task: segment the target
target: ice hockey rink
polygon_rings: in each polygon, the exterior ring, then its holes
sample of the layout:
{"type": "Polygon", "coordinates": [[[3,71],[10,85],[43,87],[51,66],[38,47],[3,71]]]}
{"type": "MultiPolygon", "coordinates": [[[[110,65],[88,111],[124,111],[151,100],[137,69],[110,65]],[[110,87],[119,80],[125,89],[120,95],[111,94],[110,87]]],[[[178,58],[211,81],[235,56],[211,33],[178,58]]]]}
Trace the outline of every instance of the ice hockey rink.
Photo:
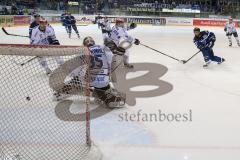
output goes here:
{"type": "MultiPolygon", "coordinates": [[[[208,69],[203,69],[203,58],[201,53],[196,56],[187,64],[182,64],[147,48],[143,46],[138,46],[134,45],[130,50],[130,63],[151,63],[163,65],[169,70],[163,75],[158,78],[172,85],[172,90],[169,92],[160,96],[141,98],[136,97],[136,104],[127,106],[121,109],[115,109],[108,113],[96,118],[91,121],[91,135],[93,140],[103,153],[103,160],[179,160],[224,160],[228,159],[235,160],[240,160],[240,107],[240,49],[233,38],[233,47],[228,47],[228,40],[222,28],[206,27],[202,29],[211,31],[215,33],[217,38],[214,49],[215,54],[225,58],[226,62],[220,65],[215,64],[211,64],[208,69]],[[120,116],[126,113],[136,115],[140,112],[147,114],[158,114],[159,110],[167,114],[178,114],[191,113],[191,120],[184,122],[170,121],[145,121],[141,119],[136,121],[126,120],[122,120],[120,116]]],[[[193,27],[185,26],[160,26],[140,25],[134,30],[129,31],[129,35],[138,39],[143,43],[160,51],[180,59],[187,59],[198,51],[193,43],[193,27]]],[[[101,32],[96,25],[80,26],[78,28],[82,39],[78,39],[74,32],[71,39],[69,39],[63,26],[57,24],[53,26],[60,43],[66,45],[81,45],[84,36],[93,36],[97,44],[103,44],[101,32]]],[[[29,39],[25,38],[7,36],[1,31],[0,36],[1,43],[29,44],[29,39]]],[[[26,35],[28,34],[28,27],[12,27],[6,29],[12,33],[26,35]]],[[[143,75],[145,71],[134,71],[127,74],[127,79],[125,83],[132,78],[143,75]]],[[[145,91],[154,89],[156,86],[149,84],[149,86],[139,86],[130,90],[145,91]]],[[[56,117],[48,116],[49,119],[56,117]]]]}

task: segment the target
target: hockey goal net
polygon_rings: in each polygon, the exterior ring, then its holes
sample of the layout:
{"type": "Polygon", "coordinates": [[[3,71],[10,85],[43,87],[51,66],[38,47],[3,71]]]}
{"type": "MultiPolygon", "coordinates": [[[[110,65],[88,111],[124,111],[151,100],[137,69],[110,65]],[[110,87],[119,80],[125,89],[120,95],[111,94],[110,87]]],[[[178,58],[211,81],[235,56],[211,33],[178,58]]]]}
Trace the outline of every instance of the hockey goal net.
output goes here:
{"type": "Polygon", "coordinates": [[[89,104],[90,100],[90,90],[89,86],[90,82],[89,73],[90,58],[88,49],[80,46],[49,46],[13,44],[0,44],[0,160],[64,160],[101,159],[101,154],[98,149],[91,140],[90,135],[90,109],[89,104]],[[50,75],[46,75],[44,68],[39,64],[43,58],[52,72],[50,75]],[[68,96],[59,101],[54,101],[55,97],[55,93],[68,96]],[[72,75],[73,72],[78,72],[78,76],[77,81],[74,81],[76,75],[72,75]],[[61,59],[65,63],[58,64],[56,59],[61,59]]]}

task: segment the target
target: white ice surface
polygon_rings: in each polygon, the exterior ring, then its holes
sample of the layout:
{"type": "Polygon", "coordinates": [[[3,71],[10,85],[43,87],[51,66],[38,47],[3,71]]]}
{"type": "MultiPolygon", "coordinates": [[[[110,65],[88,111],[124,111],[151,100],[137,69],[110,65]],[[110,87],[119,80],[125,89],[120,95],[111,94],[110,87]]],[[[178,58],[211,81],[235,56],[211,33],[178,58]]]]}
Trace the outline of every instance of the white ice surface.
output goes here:
{"type": "MultiPolygon", "coordinates": [[[[123,109],[115,110],[103,116],[92,121],[92,138],[102,151],[104,156],[104,160],[177,160],[224,160],[228,159],[235,160],[240,160],[240,53],[240,48],[236,44],[234,39],[234,47],[228,47],[228,41],[222,28],[207,28],[203,28],[215,32],[217,39],[214,49],[216,55],[223,56],[227,62],[219,66],[214,64],[208,69],[202,69],[203,59],[201,53],[188,63],[183,65],[160,54],[141,46],[134,46],[130,51],[130,61],[134,63],[141,62],[149,62],[162,64],[168,68],[168,71],[161,79],[171,83],[174,87],[170,93],[162,96],[150,98],[141,98],[137,99],[137,104],[133,107],[127,107],[123,109]],[[193,113],[193,122],[120,122],[119,113],[136,113],[140,109],[145,113],[156,113],[159,109],[166,113],[184,113],[191,109],[193,113]]],[[[143,43],[180,59],[186,59],[193,55],[197,50],[192,41],[193,36],[192,31],[193,27],[142,26],[138,26],[138,28],[128,33],[139,39],[143,43]]],[[[102,36],[96,25],[92,25],[79,27],[80,34],[82,38],[80,40],[74,35],[72,39],[68,39],[65,29],[60,25],[53,25],[60,43],[66,45],[80,45],[84,36],[93,36],[97,43],[102,43],[102,36]]],[[[23,38],[7,36],[0,32],[0,43],[29,43],[28,38],[23,38]]],[[[9,32],[17,34],[28,34],[28,27],[14,27],[12,28],[7,28],[9,32]]]]}

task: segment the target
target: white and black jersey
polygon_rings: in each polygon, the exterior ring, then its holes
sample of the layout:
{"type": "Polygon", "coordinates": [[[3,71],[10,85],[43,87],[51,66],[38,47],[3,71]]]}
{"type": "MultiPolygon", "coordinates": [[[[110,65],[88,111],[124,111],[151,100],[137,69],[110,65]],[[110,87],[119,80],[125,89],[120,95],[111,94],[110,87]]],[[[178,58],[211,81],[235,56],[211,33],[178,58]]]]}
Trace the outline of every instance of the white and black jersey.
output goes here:
{"type": "Polygon", "coordinates": [[[47,45],[49,44],[48,37],[55,37],[55,33],[53,28],[49,25],[47,25],[45,30],[43,31],[42,32],[39,28],[39,26],[35,27],[32,31],[31,38],[31,44],[43,45],[47,45]]]}
{"type": "Polygon", "coordinates": [[[227,22],[225,26],[225,31],[230,34],[232,34],[237,32],[236,28],[235,23],[231,23],[227,22]]]}

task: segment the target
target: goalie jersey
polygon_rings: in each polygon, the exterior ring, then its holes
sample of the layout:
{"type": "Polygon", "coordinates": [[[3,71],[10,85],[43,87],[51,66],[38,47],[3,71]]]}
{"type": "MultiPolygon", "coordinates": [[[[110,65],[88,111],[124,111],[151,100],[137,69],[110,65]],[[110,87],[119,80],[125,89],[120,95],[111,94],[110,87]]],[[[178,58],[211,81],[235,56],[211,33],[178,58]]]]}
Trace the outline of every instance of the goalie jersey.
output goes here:
{"type": "Polygon", "coordinates": [[[109,73],[111,69],[111,67],[112,59],[113,55],[109,48],[97,45],[92,45],[94,46],[89,47],[90,52],[92,56],[92,63],[90,68],[94,70],[94,69],[98,70],[101,69],[98,72],[91,74],[91,86],[95,87],[96,88],[101,88],[105,87],[109,85],[109,73]]]}
{"type": "Polygon", "coordinates": [[[55,37],[55,33],[53,28],[49,25],[47,25],[45,31],[41,31],[39,28],[39,26],[35,27],[32,31],[31,40],[31,44],[44,45],[49,45],[49,41],[48,38],[51,37],[55,37]]]}

